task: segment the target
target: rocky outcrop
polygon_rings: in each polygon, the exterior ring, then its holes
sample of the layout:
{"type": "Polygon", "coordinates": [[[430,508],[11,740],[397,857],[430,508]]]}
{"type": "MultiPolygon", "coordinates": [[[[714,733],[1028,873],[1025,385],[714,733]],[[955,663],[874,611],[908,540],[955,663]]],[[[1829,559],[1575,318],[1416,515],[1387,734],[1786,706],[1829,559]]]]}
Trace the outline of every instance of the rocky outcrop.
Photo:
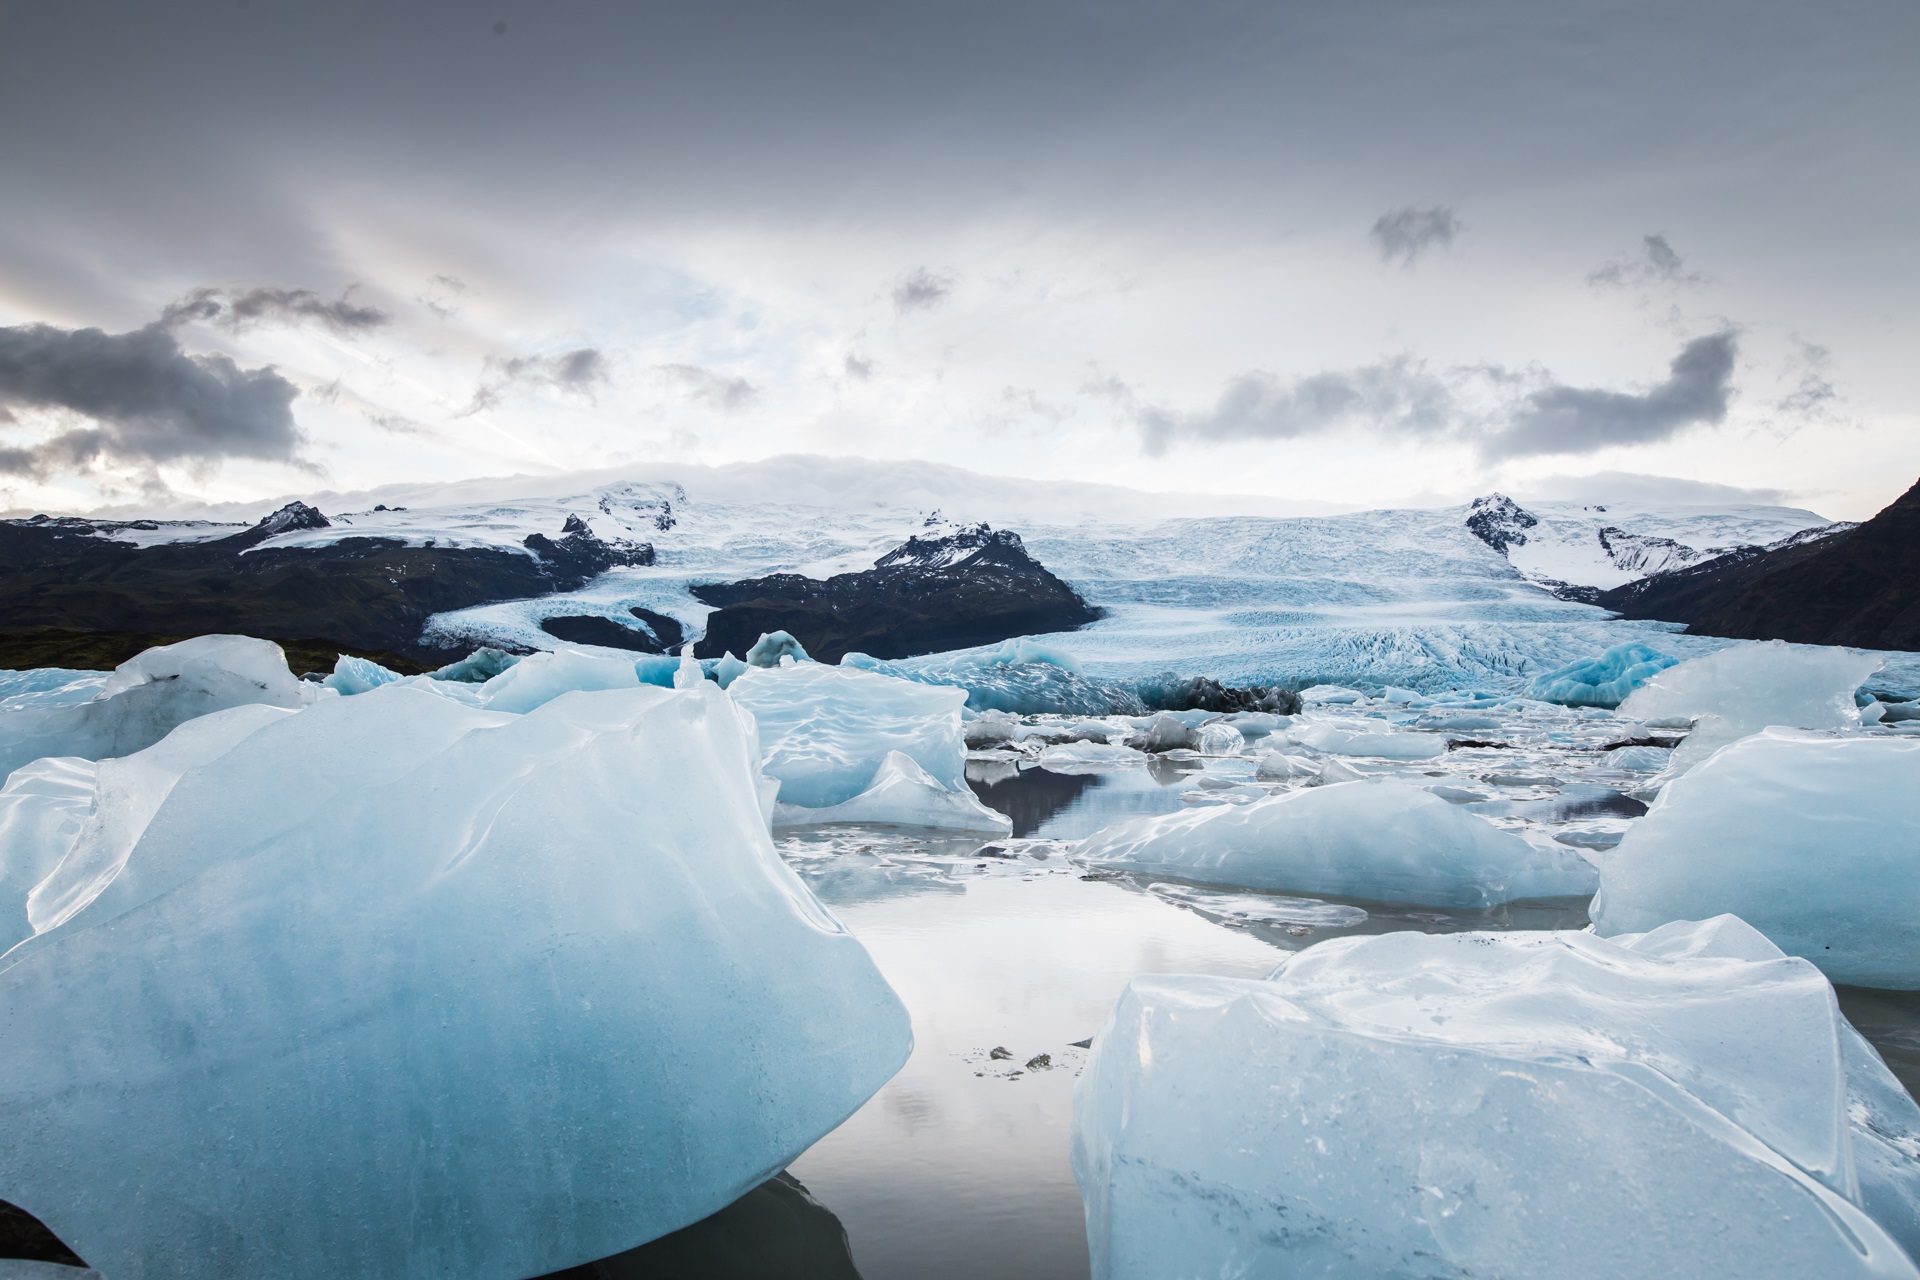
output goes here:
{"type": "Polygon", "coordinates": [[[1506,495],[1495,493],[1474,500],[1465,521],[1467,528],[1478,538],[1495,551],[1504,554],[1510,546],[1525,545],[1528,540],[1525,531],[1538,526],[1538,518],[1518,505],[1506,495]]]}
{"type": "Polygon", "coordinates": [[[1918,483],[1872,519],[1855,527],[1797,535],[1767,549],[1745,548],[1688,567],[1652,576],[1600,594],[1596,603],[1630,618],[1681,622],[1695,634],[1901,650],[1920,650],[1920,487],[1918,483]]]}
{"type": "Polygon", "coordinates": [[[651,545],[602,541],[578,518],[569,517],[558,538],[530,534],[526,554],[505,549],[410,546],[400,539],[356,536],[316,545],[275,545],[272,540],[286,533],[330,527],[324,514],[305,503],[292,503],[257,524],[223,537],[142,547],[114,539],[118,526],[79,520],[0,520],[0,614],[9,628],[186,636],[223,632],[336,644],[348,651],[388,651],[429,663],[446,662],[450,651],[421,642],[422,627],[434,613],[576,589],[612,566],[652,564],[651,545]]]}
{"type": "Polygon", "coordinates": [[[763,633],[789,631],[817,661],[833,663],[850,651],[888,660],[995,643],[1015,637],[1078,629],[1101,615],[1027,552],[1017,534],[981,524],[941,537],[915,537],[878,560],[872,569],[819,580],[792,573],[692,588],[695,596],[717,608],[695,653],[703,657],[744,653],[763,633]]]}

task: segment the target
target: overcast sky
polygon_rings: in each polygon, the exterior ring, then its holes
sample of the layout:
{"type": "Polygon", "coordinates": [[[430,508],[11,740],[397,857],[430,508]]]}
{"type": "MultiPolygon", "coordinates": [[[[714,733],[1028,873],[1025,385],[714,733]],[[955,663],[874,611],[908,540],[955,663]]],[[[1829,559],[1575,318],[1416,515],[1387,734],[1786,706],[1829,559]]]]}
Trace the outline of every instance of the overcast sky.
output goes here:
{"type": "Polygon", "coordinates": [[[996,473],[1371,505],[1447,502],[1487,491],[1728,497],[1721,485],[1858,519],[1920,476],[1920,7],[1894,3],[1184,3],[830,4],[38,2],[0,3],[0,507],[72,510],[112,501],[214,500],[658,460],[716,463],[796,451],[939,460],[996,473]]]}

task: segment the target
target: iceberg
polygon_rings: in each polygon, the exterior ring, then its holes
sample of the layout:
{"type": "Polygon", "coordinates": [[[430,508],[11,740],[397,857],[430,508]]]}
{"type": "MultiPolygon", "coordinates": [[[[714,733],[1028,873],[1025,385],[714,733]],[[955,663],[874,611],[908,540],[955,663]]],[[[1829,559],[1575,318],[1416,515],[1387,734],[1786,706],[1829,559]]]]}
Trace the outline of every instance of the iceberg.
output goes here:
{"type": "Polygon", "coordinates": [[[760,736],[763,773],[780,781],[779,801],[790,806],[822,809],[849,801],[871,786],[889,752],[906,754],[939,785],[953,792],[965,791],[965,749],[960,712],[967,696],[959,689],[918,683],[844,666],[809,663],[748,669],[734,680],[726,692],[755,718],[760,736]]]}
{"type": "Polygon", "coordinates": [[[1292,744],[1327,754],[1388,759],[1405,761],[1432,759],[1446,754],[1448,748],[1446,739],[1437,735],[1417,732],[1397,733],[1347,727],[1321,722],[1294,725],[1286,731],[1286,737],[1292,744]]]}
{"type": "Polygon", "coordinates": [[[784,659],[792,659],[795,663],[812,661],[802,644],[786,630],[776,630],[762,635],[748,650],[744,660],[747,666],[758,668],[773,668],[781,666],[784,659]]]}
{"type": "Polygon", "coordinates": [[[294,678],[279,647],[268,641],[241,636],[209,635],[146,650],[118,667],[93,698],[83,702],[0,709],[0,777],[35,759],[58,756],[98,759],[128,755],[156,743],[183,722],[227,708],[255,704],[293,708],[307,705],[320,696],[318,688],[294,678]]]}
{"type": "Polygon", "coordinates": [[[851,799],[822,809],[781,804],[774,811],[775,826],[850,823],[937,828],[1006,836],[1012,833],[1011,819],[981,803],[970,790],[955,791],[942,786],[906,754],[896,751],[887,754],[869,787],[851,799]]]}
{"type": "Polygon", "coordinates": [[[1917,1117],[1876,1055],[1846,1027],[1827,981],[1807,962],[1781,956],[1736,920],[1670,925],[1627,946],[1583,933],[1390,934],[1325,941],[1286,959],[1268,981],[1173,975],[1134,978],[1099,1035],[1075,1096],[1073,1148],[1096,1280],[1155,1280],[1168,1276],[1556,1276],[1916,1277],[1907,1251],[1920,1148],[1899,1146],[1917,1117]]]}
{"type": "Polygon", "coordinates": [[[1881,668],[1882,658],[1839,648],[1788,645],[1780,640],[1739,645],[1665,669],[1628,697],[1618,708],[1621,717],[1651,723],[1696,724],[1674,755],[1670,766],[1675,775],[1686,772],[1726,744],[1770,726],[1841,731],[1857,730],[1863,723],[1855,695],[1861,684],[1881,668]]]}
{"type": "Polygon", "coordinates": [[[397,682],[406,677],[370,660],[340,653],[337,658],[334,670],[319,683],[346,696],[359,694],[384,685],[397,682]]]}
{"type": "Polygon", "coordinates": [[[1073,851],[1077,861],[1104,868],[1256,890],[1347,897],[1389,903],[1480,908],[1520,899],[1581,895],[1592,892],[1597,878],[1592,866],[1570,849],[1538,847],[1421,789],[1382,777],[1288,791],[1244,805],[1208,808],[1118,823],[1087,838],[1073,851]]]}
{"type": "Polygon", "coordinates": [[[479,704],[491,710],[514,713],[527,713],[566,692],[631,689],[641,684],[632,659],[608,657],[577,651],[551,651],[532,654],[487,680],[479,689],[479,704]]]}
{"type": "Polygon", "coordinates": [[[0,1196],[27,1209],[106,1276],[338,1274],[518,1280],[607,1257],[714,1213],[769,1177],[854,1111],[904,1062],[912,1042],[905,1011],[867,955],[777,857],[757,806],[751,725],[725,693],[704,680],[697,688],[562,693],[523,716],[484,711],[406,683],[284,714],[181,775],[142,827],[119,873],[89,905],[0,959],[7,1012],[0,1025],[0,1196]]]}
{"type": "Polygon", "coordinates": [[[1920,830],[1920,740],[1894,737],[1832,737],[1774,729],[1738,740],[1672,783],[1601,864],[1601,887],[1591,909],[1596,929],[1605,934],[1640,931],[1671,920],[1730,912],[1741,916],[1786,952],[1812,961],[1837,982],[1880,988],[1920,989],[1920,830]]]}
{"type": "Polygon", "coordinates": [[[1535,677],[1525,686],[1524,697],[1571,706],[1617,707],[1631,694],[1660,672],[1678,664],[1680,660],[1639,641],[1611,647],[1597,657],[1573,662],[1535,677]]]}

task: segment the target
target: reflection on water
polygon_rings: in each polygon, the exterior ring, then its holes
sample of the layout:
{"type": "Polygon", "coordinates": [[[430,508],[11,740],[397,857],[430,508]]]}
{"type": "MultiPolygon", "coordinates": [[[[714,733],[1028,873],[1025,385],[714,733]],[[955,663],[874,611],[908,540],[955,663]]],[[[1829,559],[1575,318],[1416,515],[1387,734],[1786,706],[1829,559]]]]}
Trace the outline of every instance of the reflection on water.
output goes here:
{"type": "Polygon", "coordinates": [[[966,773],[967,783],[982,802],[1012,819],[1014,837],[1027,837],[1039,832],[1060,813],[1070,808],[1098,780],[1091,774],[1065,774],[1034,768],[1023,771],[1013,764],[969,761],[966,773]]]}
{"type": "Polygon", "coordinates": [[[794,1178],[783,1172],[703,1221],[629,1251],[592,1263],[549,1274],[540,1280],[859,1280],[845,1231],[839,1219],[794,1178]]]}

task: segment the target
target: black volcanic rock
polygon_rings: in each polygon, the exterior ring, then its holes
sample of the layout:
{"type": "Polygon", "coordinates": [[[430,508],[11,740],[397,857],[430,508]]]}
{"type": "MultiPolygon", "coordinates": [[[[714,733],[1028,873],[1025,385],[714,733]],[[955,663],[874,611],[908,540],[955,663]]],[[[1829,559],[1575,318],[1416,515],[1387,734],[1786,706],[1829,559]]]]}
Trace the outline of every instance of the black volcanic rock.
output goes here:
{"type": "Polygon", "coordinates": [[[1471,504],[1465,524],[1472,533],[1494,550],[1504,554],[1510,546],[1523,545],[1528,541],[1525,531],[1538,525],[1538,518],[1515,503],[1504,494],[1495,493],[1477,499],[1471,504]]]}
{"type": "Polygon", "coordinates": [[[541,621],[542,630],[567,642],[655,654],[676,653],[684,641],[683,629],[674,618],[634,606],[628,611],[643,623],[643,628],[634,628],[604,615],[580,615],[548,617],[541,621]]]}
{"type": "Polygon", "coordinates": [[[744,653],[764,633],[783,629],[796,637],[816,660],[833,664],[850,651],[891,659],[994,643],[1019,636],[1076,629],[1102,616],[1026,551],[1018,535],[981,524],[944,537],[915,537],[878,560],[873,569],[817,581],[794,573],[692,588],[694,595],[717,608],[695,653],[703,657],[744,653]]]}
{"type": "Polygon", "coordinates": [[[1675,571],[1654,575],[1601,594],[1596,602],[1629,618],[1682,622],[1694,634],[1900,650],[1920,650],[1920,482],[1868,522],[1822,536],[1798,535],[1768,549],[1746,548],[1675,571]]]}
{"type": "Polygon", "coordinates": [[[444,662],[450,652],[421,642],[422,627],[434,613],[576,589],[615,564],[651,564],[654,551],[646,544],[610,544],[595,537],[585,524],[571,517],[558,540],[535,534],[526,538],[529,554],[494,548],[415,547],[393,538],[349,537],[318,547],[261,545],[279,533],[329,526],[324,514],[297,502],[232,535],[216,539],[139,547],[110,538],[117,526],[76,520],[0,521],[0,615],[8,627],[188,636],[221,632],[337,643],[345,650],[386,650],[427,662],[444,662]]]}

